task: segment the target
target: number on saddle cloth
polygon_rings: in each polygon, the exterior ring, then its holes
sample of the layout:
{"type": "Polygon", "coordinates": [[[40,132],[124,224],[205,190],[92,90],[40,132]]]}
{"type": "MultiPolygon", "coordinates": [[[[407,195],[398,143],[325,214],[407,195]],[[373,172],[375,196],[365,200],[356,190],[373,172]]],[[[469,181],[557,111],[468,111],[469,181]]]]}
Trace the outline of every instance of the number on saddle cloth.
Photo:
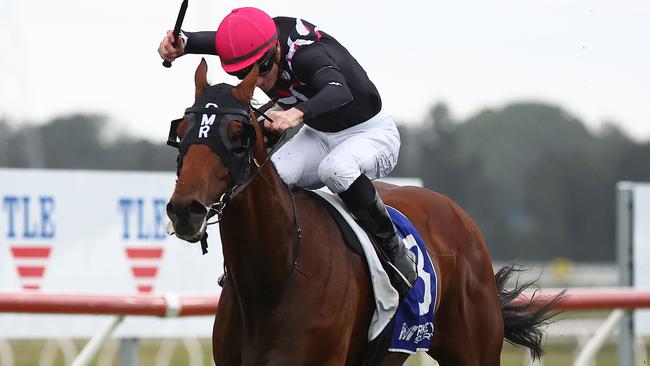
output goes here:
{"type": "Polygon", "coordinates": [[[426,250],[426,246],[412,223],[400,212],[390,206],[386,206],[389,213],[397,229],[398,234],[402,239],[407,248],[415,254],[417,267],[418,277],[413,287],[401,302],[395,315],[394,322],[389,350],[395,352],[413,353],[419,350],[428,350],[431,344],[434,328],[434,313],[437,296],[438,279],[431,260],[426,250]]]}

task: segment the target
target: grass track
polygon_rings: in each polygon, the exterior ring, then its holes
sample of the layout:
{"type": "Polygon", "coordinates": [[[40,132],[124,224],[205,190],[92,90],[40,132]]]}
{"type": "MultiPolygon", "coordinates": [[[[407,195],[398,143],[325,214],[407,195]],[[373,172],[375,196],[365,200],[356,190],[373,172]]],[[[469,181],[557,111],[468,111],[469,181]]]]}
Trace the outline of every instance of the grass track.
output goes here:
{"type": "MultiPolygon", "coordinates": [[[[40,355],[45,343],[44,341],[10,341],[13,352],[16,366],[33,366],[38,365],[40,355]]],[[[544,365],[563,366],[568,366],[572,364],[576,345],[571,343],[566,345],[554,345],[546,347],[546,353],[544,360],[544,365]]],[[[156,355],[161,344],[161,340],[149,339],[140,341],[140,360],[139,364],[144,366],[155,365],[156,355]]],[[[523,366],[524,351],[506,344],[502,353],[502,366],[523,366]]],[[[617,350],[615,345],[607,345],[597,357],[597,366],[616,366],[617,350]]],[[[189,365],[189,360],[187,352],[180,342],[178,343],[173,353],[170,365],[189,365]]],[[[203,351],[204,365],[211,365],[211,346],[209,340],[201,340],[201,346],[203,351]]],[[[54,365],[59,366],[64,366],[64,357],[59,349],[54,365]]],[[[119,366],[119,355],[115,354],[112,365],[119,366]]],[[[84,341],[76,341],[77,352],[82,348],[84,341]]],[[[410,361],[407,365],[412,366],[419,365],[410,361]]],[[[90,365],[100,366],[96,360],[90,365]]],[[[117,347],[116,341],[112,341],[112,347],[117,347]]],[[[420,365],[430,365],[428,362],[420,365]]]]}

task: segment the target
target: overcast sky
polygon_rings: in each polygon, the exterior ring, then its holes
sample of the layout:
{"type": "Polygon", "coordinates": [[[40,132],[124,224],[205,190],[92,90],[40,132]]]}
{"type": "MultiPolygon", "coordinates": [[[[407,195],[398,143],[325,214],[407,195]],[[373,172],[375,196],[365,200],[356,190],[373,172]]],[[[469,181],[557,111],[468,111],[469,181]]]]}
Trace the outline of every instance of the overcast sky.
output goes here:
{"type": "MultiPolygon", "coordinates": [[[[420,122],[434,101],[446,101],[457,118],[465,118],[486,107],[498,108],[510,102],[536,100],[560,105],[596,130],[605,119],[619,123],[637,140],[650,140],[650,1],[594,0],[391,1],[236,1],[190,0],[183,30],[214,30],[230,9],[240,6],[258,6],[272,15],[297,16],[310,21],[338,39],[359,60],[381,92],[385,108],[399,121],[415,123],[420,122]]],[[[181,0],[109,0],[0,0],[0,116],[22,123],[26,121],[41,123],[52,117],[80,111],[105,113],[126,133],[163,142],[166,137],[168,121],[179,116],[193,100],[193,72],[201,57],[192,54],[179,59],[170,70],[163,68],[156,49],[166,30],[172,28],[181,0]]],[[[221,71],[217,57],[208,57],[211,83],[236,81],[221,71]]]]}

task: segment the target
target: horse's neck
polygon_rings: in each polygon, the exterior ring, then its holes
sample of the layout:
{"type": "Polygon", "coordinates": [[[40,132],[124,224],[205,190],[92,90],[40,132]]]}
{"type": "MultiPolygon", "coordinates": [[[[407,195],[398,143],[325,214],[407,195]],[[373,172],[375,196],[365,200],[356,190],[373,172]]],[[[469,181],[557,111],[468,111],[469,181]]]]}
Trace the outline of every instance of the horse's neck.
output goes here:
{"type": "Polygon", "coordinates": [[[224,258],[235,287],[245,295],[261,294],[282,285],[290,273],[293,262],[293,245],[297,238],[292,199],[287,188],[282,182],[274,169],[269,164],[263,167],[262,173],[255,178],[248,187],[225,211],[220,227],[224,253],[224,258]]]}

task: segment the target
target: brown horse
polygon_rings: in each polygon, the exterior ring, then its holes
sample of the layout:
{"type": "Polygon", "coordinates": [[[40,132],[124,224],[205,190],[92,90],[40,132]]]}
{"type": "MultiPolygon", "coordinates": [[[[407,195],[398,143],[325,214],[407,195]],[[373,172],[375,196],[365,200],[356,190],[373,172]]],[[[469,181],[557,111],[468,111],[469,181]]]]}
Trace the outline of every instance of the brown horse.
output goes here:
{"type": "MultiPolygon", "coordinates": [[[[257,75],[256,67],[238,86],[208,85],[206,78],[207,66],[203,60],[195,73],[196,103],[187,113],[175,132],[181,138],[178,179],[167,210],[177,236],[194,243],[203,237],[208,217],[217,212],[227,274],[214,324],[213,339],[214,361],[220,365],[360,365],[368,346],[368,328],[374,309],[373,293],[365,260],[349,249],[328,211],[304,191],[291,192],[268,161],[268,153],[262,130],[249,106],[257,75]],[[207,140],[201,141],[189,136],[201,132],[207,140]]],[[[506,291],[503,285],[514,269],[507,267],[495,275],[483,237],[473,220],[449,198],[422,188],[393,186],[385,183],[375,184],[385,202],[408,216],[424,239],[440,280],[435,319],[436,328],[429,354],[442,365],[499,365],[503,340],[530,348],[535,357],[541,353],[541,327],[552,315],[549,307],[530,302],[515,307],[511,302],[523,288],[506,291]]],[[[389,353],[381,365],[402,365],[407,354],[389,353]]]]}

